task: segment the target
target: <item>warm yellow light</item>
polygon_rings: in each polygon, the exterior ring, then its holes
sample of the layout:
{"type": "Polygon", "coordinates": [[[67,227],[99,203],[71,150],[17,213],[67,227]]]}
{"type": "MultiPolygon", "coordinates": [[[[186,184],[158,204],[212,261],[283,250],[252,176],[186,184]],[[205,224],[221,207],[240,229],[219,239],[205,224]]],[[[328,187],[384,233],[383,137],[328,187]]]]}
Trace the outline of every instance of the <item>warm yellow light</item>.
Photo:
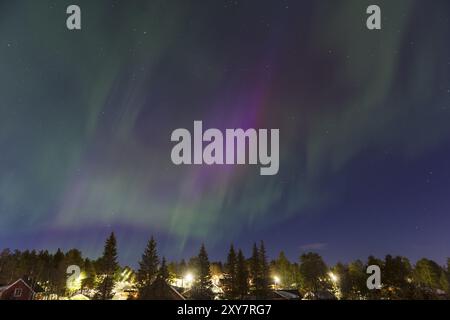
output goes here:
{"type": "Polygon", "coordinates": [[[279,277],[278,276],[274,276],[273,278],[276,285],[280,284],[281,281],[279,277]]]}
{"type": "Polygon", "coordinates": [[[67,282],[67,289],[71,292],[75,292],[81,289],[82,281],[82,280],[86,278],[86,275],[83,271],[79,276],[67,282]]]}
{"type": "Polygon", "coordinates": [[[132,271],[127,269],[126,269],[121,273],[121,277],[122,281],[125,281],[129,279],[132,274],[132,271]]]}
{"type": "Polygon", "coordinates": [[[338,276],[331,272],[330,271],[329,276],[333,283],[334,281],[335,283],[338,282],[339,279],[338,276]]]}
{"type": "Polygon", "coordinates": [[[194,279],[194,277],[192,273],[188,273],[187,275],[186,273],[185,280],[186,282],[191,283],[194,279]]]}

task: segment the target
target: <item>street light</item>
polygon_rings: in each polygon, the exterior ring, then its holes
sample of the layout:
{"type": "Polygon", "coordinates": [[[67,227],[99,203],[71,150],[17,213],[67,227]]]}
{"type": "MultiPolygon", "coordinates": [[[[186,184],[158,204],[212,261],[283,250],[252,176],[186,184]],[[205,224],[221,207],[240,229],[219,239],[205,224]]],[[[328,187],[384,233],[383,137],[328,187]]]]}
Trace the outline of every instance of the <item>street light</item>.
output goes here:
{"type": "Polygon", "coordinates": [[[275,286],[275,289],[278,287],[281,281],[279,277],[280,276],[274,276],[273,278],[275,286]]]}
{"type": "Polygon", "coordinates": [[[333,273],[334,272],[329,272],[329,276],[333,283],[337,283],[339,280],[338,276],[333,273]]]}
{"type": "Polygon", "coordinates": [[[190,273],[189,273],[185,276],[185,280],[188,282],[192,282],[194,278],[192,274],[190,273]]]}
{"type": "Polygon", "coordinates": [[[183,279],[185,283],[186,287],[187,287],[191,286],[194,280],[194,278],[193,274],[189,272],[189,273],[186,274],[183,279]]]}

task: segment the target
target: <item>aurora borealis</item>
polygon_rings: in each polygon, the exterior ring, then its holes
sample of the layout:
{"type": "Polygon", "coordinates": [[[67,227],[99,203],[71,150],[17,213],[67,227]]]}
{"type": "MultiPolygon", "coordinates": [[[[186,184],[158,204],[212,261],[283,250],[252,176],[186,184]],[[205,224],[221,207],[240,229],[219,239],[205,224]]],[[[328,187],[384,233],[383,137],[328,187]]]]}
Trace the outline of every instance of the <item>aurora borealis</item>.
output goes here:
{"type": "Polygon", "coordinates": [[[253,241],[265,240],[270,255],[282,249],[295,259],[302,250],[319,250],[327,261],[345,260],[389,253],[405,255],[413,259],[426,255],[441,262],[450,254],[450,38],[449,1],[375,1],[382,8],[383,28],[379,31],[367,31],[365,9],[373,1],[345,0],[214,1],[0,0],[0,248],[78,248],[91,255],[99,255],[108,232],[114,230],[118,236],[120,260],[131,265],[139,257],[149,236],[154,233],[167,257],[187,257],[205,241],[212,258],[219,258],[231,241],[249,250],[253,241]],[[277,176],[259,176],[257,168],[249,166],[175,166],[170,159],[172,130],[190,127],[196,119],[214,128],[280,128],[280,168],[277,176]],[[82,31],[66,30],[66,7],[74,2],[82,8],[82,31]]]}

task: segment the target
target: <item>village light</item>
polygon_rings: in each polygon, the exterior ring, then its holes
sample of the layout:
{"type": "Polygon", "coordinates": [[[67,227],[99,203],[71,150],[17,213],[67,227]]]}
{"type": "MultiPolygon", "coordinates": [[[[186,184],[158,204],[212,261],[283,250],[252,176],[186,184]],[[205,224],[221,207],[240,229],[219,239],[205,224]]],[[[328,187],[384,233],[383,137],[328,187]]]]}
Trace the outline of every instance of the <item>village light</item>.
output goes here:
{"type": "Polygon", "coordinates": [[[279,276],[275,275],[274,277],[273,275],[274,285],[274,289],[277,290],[279,289],[279,284],[280,286],[281,281],[279,276]]]}
{"type": "Polygon", "coordinates": [[[183,288],[187,288],[191,287],[192,284],[194,280],[194,277],[192,273],[191,272],[187,272],[181,279],[181,287],[183,288]]]}
{"type": "Polygon", "coordinates": [[[121,274],[121,281],[127,281],[130,277],[132,275],[132,271],[127,269],[125,269],[121,274]]]}
{"type": "Polygon", "coordinates": [[[83,272],[75,278],[67,282],[67,289],[70,291],[75,292],[81,289],[82,283],[82,281],[86,278],[86,274],[83,272]]]}
{"type": "Polygon", "coordinates": [[[187,275],[186,273],[185,280],[187,283],[192,283],[194,279],[194,275],[193,277],[192,273],[188,273],[187,275]]]}
{"type": "Polygon", "coordinates": [[[329,272],[329,276],[333,283],[337,283],[339,279],[337,275],[336,276],[333,272],[329,272]]]}

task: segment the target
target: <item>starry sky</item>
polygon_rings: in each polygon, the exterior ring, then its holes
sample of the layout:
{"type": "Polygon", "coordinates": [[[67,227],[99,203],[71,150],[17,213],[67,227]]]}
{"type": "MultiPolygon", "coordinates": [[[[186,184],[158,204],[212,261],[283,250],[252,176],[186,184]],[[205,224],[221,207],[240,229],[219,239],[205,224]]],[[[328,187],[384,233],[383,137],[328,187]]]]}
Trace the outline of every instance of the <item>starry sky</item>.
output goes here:
{"type": "Polygon", "coordinates": [[[118,235],[120,262],[135,265],[152,233],[158,239],[160,252],[172,260],[194,255],[204,241],[212,259],[223,259],[231,241],[249,254],[253,241],[264,240],[272,258],[282,249],[295,261],[303,251],[317,251],[330,263],[390,253],[404,255],[414,260],[424,256],[442,263],[450,254],[450,45],[450,1],[434,0],[432,4],[423,0],[372,1],[358,0],[186,1],[52,0],[0,0],[0,248],[79,248],[91,258],[100,254],[106,237],[113,230],[118,235]],[[260,176],[256,166],[175,166],[170,160],[172,131],[178,128],[193,129],[193,120],[202,120],[206,128],[280,128],[280,170],[277,176],[260,176]],[[382,8],[382,31],[369,31],[366,27],[366,7],[375,3],[382,8]],[[77,3],[82,9],[82,31],[69,31],[66,27],[66,7],[77,3]]]}

